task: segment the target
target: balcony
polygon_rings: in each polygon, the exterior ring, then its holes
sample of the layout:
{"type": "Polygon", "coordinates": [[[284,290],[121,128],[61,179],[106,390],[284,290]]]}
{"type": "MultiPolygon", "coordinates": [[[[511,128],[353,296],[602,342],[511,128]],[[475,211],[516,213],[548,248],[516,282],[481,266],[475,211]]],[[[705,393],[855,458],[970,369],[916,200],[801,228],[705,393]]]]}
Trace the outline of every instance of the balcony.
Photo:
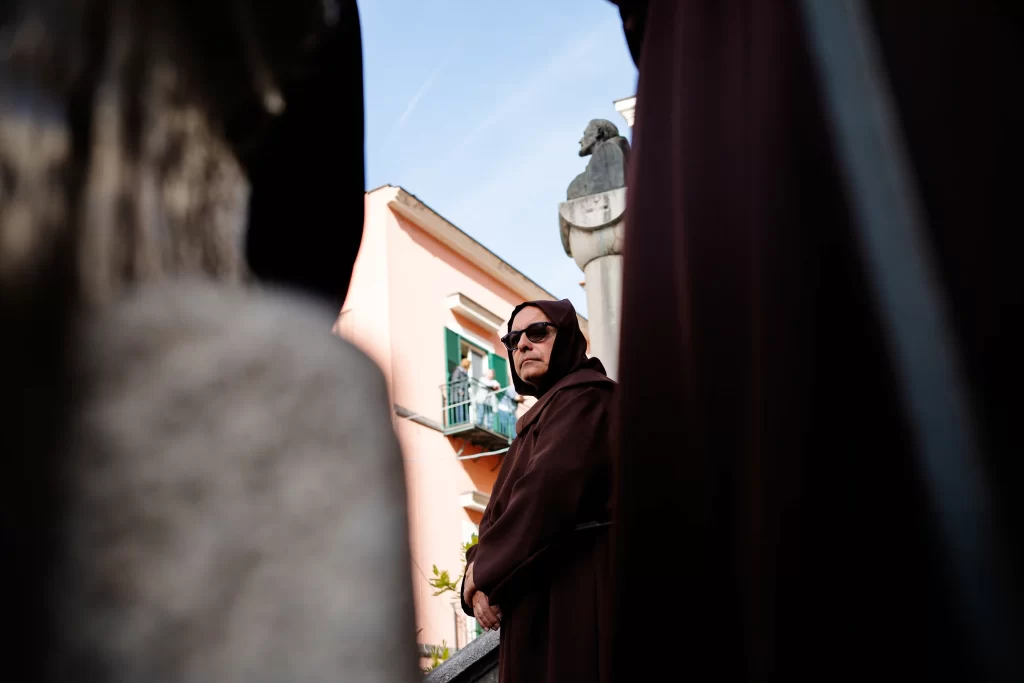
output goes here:
{"type": "Polygon", "coordinates": [[[516,409],[518,405],[510,396],[507,388],[493,390],[475,379],[467,378],[441,385],[443,433],[448,436],[458,437],[488,450],[499,450],[507,447],[515,436],[516,409]]]}

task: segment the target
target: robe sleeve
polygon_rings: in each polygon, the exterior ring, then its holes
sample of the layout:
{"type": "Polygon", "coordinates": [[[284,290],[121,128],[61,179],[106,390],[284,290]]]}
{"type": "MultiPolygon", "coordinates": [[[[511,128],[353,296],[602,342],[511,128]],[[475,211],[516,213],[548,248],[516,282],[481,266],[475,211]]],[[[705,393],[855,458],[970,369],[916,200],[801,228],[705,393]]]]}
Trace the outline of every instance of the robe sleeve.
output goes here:
{"type": "Polygon", "coordinates": [[[474,561],[474,577],[477,588],[486,594],[492,604],[515,601],[517,588],[524,585],[521,574],[527,573],[544,556],[546,547],[559,536],[573,531],[577,524],[591,520],[578,519],[581,501],[589,481],[610,467],[608,397],[605,390],[595,387],[587,387],[579,391],[570,391],[547,407],[539,422],[530,462],[525,472],[514,485],[506,508],[480,535],[474,561]]]}
{"type": "MultiPolygon", "coordinates": [[[[474,616],[474,612],[471,605],[468,604],[465,599],[465,575],[460,586],[460,600],[463,611],[469,616],[474,616]]],[[[478,537],[490,526],[490,519],[491,507],[489,502],[482,517],[478,530],[478,537]]],[[[466,572],[468,573],[469,566],[473,563],[479,547],[479,542],[467,550],[466,557],[466,572]]]]}
{"type": "MultiPolygon", "coordinates": [[[[471,605],[466,602],[465,595],[465,577],[464,575],[460,589],[460,599],[462,608],[465,613],[470,616],[474,616],[474,612],[471,605]]],[[[466,562],[467,574],[469,566],[473,563],[479,544],[477,544],[468,549],[466,555],[466,562]]],[[[481,527],[482,528],[485,520],[482,520],[481,527]]]]}

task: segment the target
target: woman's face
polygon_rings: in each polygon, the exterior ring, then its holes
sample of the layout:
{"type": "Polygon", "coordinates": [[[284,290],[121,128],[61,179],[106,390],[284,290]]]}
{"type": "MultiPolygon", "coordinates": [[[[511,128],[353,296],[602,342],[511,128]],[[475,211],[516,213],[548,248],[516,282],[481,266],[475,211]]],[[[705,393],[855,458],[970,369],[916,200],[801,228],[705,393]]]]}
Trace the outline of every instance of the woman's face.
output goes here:
{"type": "MultiPolygon", "coordinates": [[[[548,372],[554,341],[558,330],[552,327],[546,327],[547,334],[541,341],[536,342],[529,340],[526,334],[521,335],[517,345],[512,354],[515,370],[521,379],[534,385],[548,372]]],[[[528,306],[520,310],[512,322],[512,331],[525,329],[528,325],[539,322],[552,322],[540,309],[534,306],[528,306]]]]}

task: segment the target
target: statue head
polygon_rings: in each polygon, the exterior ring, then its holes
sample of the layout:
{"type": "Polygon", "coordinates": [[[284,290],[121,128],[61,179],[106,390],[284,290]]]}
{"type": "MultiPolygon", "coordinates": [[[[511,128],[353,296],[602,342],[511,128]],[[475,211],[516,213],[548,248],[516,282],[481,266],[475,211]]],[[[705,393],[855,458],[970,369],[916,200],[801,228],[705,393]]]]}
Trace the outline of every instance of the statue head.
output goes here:
{"type": "Polygon", "coordinates": [[[580,141],[580,156],[587,156],[593,153],[595,147],[601,142],[618,136],[619,132],[616,126],[609,121],[601,119],[595,119],[590,121],[585,130],[583,138],[580,141]]]}

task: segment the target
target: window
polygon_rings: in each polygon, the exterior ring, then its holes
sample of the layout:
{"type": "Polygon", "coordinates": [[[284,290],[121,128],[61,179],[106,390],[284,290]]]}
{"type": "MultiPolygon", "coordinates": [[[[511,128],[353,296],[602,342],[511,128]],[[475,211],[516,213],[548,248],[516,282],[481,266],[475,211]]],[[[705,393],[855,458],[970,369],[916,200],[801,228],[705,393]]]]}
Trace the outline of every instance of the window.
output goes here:
{"type": "Polygon", "coordinates": [[[469,375],[474,378],[480,378],[485,368],[489,368],[495,370],[495,377],[502,387],[510,386],[507,358],[486,351],[471,340],[450,329],[444,328],[446,359],[446,381],[450,381],[454,370],[464,358],[469,358],[471,362],[469,375]]]}
{"type": "Polygon", "coordinates": [[[485,351],[490,345],[465,333],[461,334],[446,327],[444,331],[445,347],[445,384],[441,385],[445,430],[472,431],[478,440],[482,438],[491,446],[490,438],[481,432],[490,432],[492,437],[510,439],[514,437],[514,419],[510,419],[509,411],[502,402],[504,394],[489,388],[481,381],[486,370],[494,370],[494,378],[501,389],[510,386],[507,361],[504,357],[485,351]],[[465,360],[469,360],[468,379],[454,373],[465,360]],[[475,431],[474,426],[483,428],[475,431]]]}
{"type": "Polygon", "coordinates": [[[497,354],[490,354],[489,362],[490,366],[495,372],[495,377],[503,388],[511,385],[508,369],[507,359],[497,354]]]}
{"type": "Polygon", "coordinates": [[[486,354],[477,348],[470,345],[464,340],[460,340],[460,348],[461,358],[469,358],[471,362],[469,376],[475,379],[480,379],[486,366],[486,354]]]}

